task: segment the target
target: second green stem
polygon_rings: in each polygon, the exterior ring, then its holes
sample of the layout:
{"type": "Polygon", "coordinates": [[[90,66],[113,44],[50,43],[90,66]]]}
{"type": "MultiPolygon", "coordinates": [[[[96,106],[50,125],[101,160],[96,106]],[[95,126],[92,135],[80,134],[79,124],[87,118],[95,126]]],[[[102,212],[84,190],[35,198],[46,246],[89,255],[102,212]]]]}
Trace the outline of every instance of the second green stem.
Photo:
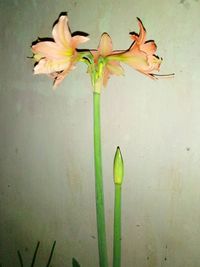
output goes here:
{"type": "Polygon", "coordinates": [[[115,193],[114,212],[114,231],[113,248],[113,267],[120,267],[121,265],[121,184],[115,184],[115,193]]]}

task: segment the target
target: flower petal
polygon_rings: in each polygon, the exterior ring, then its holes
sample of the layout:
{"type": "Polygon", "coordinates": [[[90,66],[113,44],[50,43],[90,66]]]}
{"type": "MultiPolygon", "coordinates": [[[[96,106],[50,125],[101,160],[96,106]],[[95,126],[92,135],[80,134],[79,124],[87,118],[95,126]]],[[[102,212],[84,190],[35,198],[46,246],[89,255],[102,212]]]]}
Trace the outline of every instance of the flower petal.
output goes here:
{"type": "Polygon", "coordinates": [[[152,71],[156,70],[159,71],[160,66],[162,62],[162,61],[163,60],[158,57],[154,55],[150,55],[149,57],[148,55],[148,62],[149,66],[148,71],[152,71]]]}
{"type": "Polygon", "coordinates": [[[111,74],[113,74],[118,75],[116,76],[122,75],[124,74],[124,70],[121,66],[119,62],[110,62],[107,64],[107,68],[111,74]]]}
{"type": "Polygon", "coordinates": [[[93,55],[94,61],[96,64],[98,61],[98,57],[99,59],[100,54],[98,50],[90,50],[91,54],[93,55]]]}
{"type": "Polygon", "coordinates": [[[108,69],[107,68],[104,70],[103,81],[103,86],[106,87],[109,79],[110,77],[110,73],[108,69]]]}
{"type": "Polygon", "coordinates": [[[141,50],[141,54],[139,56],[139,54],[134,56],[133,53],[130,57],[130,52],[125,53],[123,62],[129,65],[138,71],[148,76],[153,79],[155,79],[157,78],[151,75],[154,70],[159,71],[160,63],[161,65],[162,60],[157,57],[153,55],[147,56],[143,51],[143,54],[141,50]]]}
{"type": "Polygon", "coordinates": [[[155,80],[159,79],[155,76],[153,75],[155,74],[148,72],[146,72],[139,70],[136,69],[136,70],[144,75],[145,75],[151,79],[155,80]]]}
{"type": "Polygon", "coordinates": [[[69,47],[71,43],[71,34],[67,22],[68,24],[68,17],[63,15],[59,17],[58,23],[54,26],[52,31],[52,35],[56,43],[60,45],[61,46],[65,47],[69,47]]]}
{"type": "Polygon", "coordinates": [[[128,52],[123,53],[126,54],[130,56],[134,55],[133,56],[140,54],[139,55],[144,53],[145,52],[140,49],[141,46],[136,43],[138,42],[134,42],[129,49],[128,52]]]}
{"type": "Polygon", "coordinates": [[[147,42],[141,45],[140,48],[140,49],[149,55],[151,54],[155,54],[155,53],[157,49],[157,47],[154,41],[151,41],[147,42]]]}
{"type": "Polygon", "coordinates": [[[143,52],[138,50],[136,54],[134,50],[129,50],[121,55],[122,62],[123,62],[138,70],[140,70],[148,68],[149,66],[147,58],[147,55],[143,52]]]}
{"type": "Polygon", "coordinates": [[[72,37],[72,46],[75,48],[77,48],[80,43],[83,43],[88,41],[90,39],[88,37],[79,35],[76,35],[72,37]]]}
{"type": "Polygon", "coordinates": [[[50,73],[62,71],[70,65],[70,61],[66,62],[67,61],[58,61],[50,60],[43,58],[45,59],[41,59],[38,64],[34,67],[34,74],[50,74],[50,73]]]}
{"type": "Polygon", "coordinates": [[[38,54],[43,57],[47,57],[49,59],[60,59],[64,57],[66,52],[65,50],[59,47],[56,43],[49,41],[43,41],[45,42],[40,42],[35,45],[32,46],[32,51],[34,54],[38,54]]]}
{"type": "Polygon", "coordinates": [[[65,70],[57,75],[57,77],[55,78],[53,87],[56,88],[63,80],[68,74],[69,72],[75,68],[76,67],[72,64],[71,64],[66,68],[65,69],[65,70]]]}
{"type": "Polygon", "coordinates": [[[110,37],[107,33],[103,33],[101,37],[100,44],[99,42],[98,50],[100,54],[100,55],[105,56],[106,56],[112,53],[112,41],[110,37]]]}
{"type": "Polygon", "coordinates": [[[140,36],[136,33],[130,33],[130,37],[133,41],[137,41],[138,40],[138,36],[140,36]]]}
{"type": "Polygon", "coordinates": [[[140,30],[137,42],[139,44],[141,44],[145,42],[146,35],[146,31],[141,20],[138,18],[137,17],[138,23],[140,30]]]}

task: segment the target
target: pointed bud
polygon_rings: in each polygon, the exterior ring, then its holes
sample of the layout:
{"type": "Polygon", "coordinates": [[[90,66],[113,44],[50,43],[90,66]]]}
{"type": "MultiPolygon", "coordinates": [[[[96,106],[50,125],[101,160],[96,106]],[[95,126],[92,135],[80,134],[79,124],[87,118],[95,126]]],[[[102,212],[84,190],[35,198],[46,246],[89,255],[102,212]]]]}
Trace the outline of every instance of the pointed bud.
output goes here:
{"type": "Polygon", "coordinates": [[[117,148],[114,159],[113,173],[114,175],[114,183],[117,184],[121,185],[123,180],[124,172],[124,168],[122,155],[119,147],[117,147],[117,148]]]}

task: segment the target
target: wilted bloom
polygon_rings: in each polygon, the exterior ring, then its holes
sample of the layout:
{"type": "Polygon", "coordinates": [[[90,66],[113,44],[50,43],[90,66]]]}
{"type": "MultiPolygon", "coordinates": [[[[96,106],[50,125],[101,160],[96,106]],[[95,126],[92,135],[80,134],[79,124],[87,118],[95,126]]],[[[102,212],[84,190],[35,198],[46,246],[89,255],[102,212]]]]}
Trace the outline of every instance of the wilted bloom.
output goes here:
{"type": "Polygon", "coordinates": [[[52,35],[54,40],[50,41],[38,41],[36,44],[32,45],[32,51],[34,55],[34,59],[38,62],[34,68],[34,74],[47,74],[51,76],[54,80],[54,86],[58,86],[66,76],[74,67],[76,63],[79,59],[79,55],[76,49],[79,44],[85,42],[90,38],[78,35],[72,36],[71,35],[68,25],[68,19],[66,15],[61,15],[58,21],[53,28],[52,35]]]}
{"type": "Polygon", "coordinates": [[[127,51],[120,53],[116,54],[115,56],[111,56],[112,59],[118,60],[129,65],[138,71],[154,79],[157,77],[155,77],[156,75],[152,72],[157,71],[159,71],[159,68],[162,61],[159,57],[155,55],[155,54],[157,47],[154,41],[146,41],[146,31],[140,19],[138,17],[138,23],[140,30],[139,34],[133,33],[130,34],[132,40],[134,40],[133,44],[131,46],[127,51]]]}
{"type": "Polygon", "coordinates": [[[99,45],[97,49],[98,50],[92,50],[90,51],[92,54],[94,58],[94,63],[97,69],[98,72],[98,70],[100,71],[100,75],[103,80],[102,81],[103,85],[106,86],[109,78],[111,77],[109,76],[113,74],[117,75],[121,75],[125,72],[118,61],[114,61],[107,56],[114,54],[113,53],[112,42],[111,38],[107,33],[103,33],[101,37],[99,45]],[[102,66],[101,65],[102,62],[102,66]]]}

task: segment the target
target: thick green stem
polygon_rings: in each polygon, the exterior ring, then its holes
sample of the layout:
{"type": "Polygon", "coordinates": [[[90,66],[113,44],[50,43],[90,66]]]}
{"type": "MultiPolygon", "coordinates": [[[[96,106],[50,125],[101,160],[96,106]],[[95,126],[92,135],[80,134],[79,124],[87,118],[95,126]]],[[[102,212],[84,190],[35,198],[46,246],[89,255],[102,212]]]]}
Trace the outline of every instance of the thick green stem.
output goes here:
{"type": "Polygon", "coordinates": [[[100,118],[100,94],[94,91],[93,96],[93,100],[94,106],[93,104],[94,112],[94,151],[95,173],[95,178],[96,200],[96,206],[97,228],[98,239],[99,261],[99,266],[102,267],[108,267],[107,247],[106,242],[106,235],[105,218],[104,203],[103,184],[102,169],[101,148],[101,139],[100,118]]]}
{"type": "Polygon", "coordinates": [[[114,213],[114,229],[113,246],[113,267],[120,267],[121,263],[121,184],[115,184],[115,194],[114,213]]]}

